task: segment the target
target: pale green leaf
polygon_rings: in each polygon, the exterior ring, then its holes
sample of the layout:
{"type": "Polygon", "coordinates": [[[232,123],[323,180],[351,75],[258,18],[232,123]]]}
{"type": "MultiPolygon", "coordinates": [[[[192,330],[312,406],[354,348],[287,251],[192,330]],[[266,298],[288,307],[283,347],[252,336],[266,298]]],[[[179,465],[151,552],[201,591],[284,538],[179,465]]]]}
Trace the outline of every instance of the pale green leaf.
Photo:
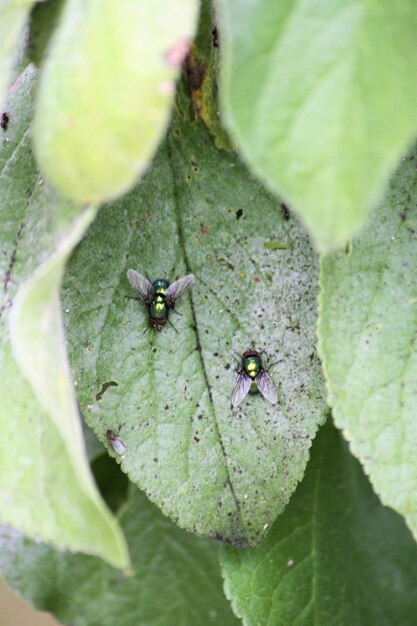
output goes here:
{"type": "Polygon", "coordinates": [[[166,626],[237,626],[240,622],[235,618],[223,593],[216,543],[190,536],[163,517],[136,489],[130,503],[120,516],[120,521],[129,543],[132,558],[133,576],[123,578],[118,572],[93,557],[60,554],[46,547],[26,540],[7,529],[0,530],[0,573],[7,577],[9,584],[38,608],[52,612],[61,622],[75,626],[166,626]]]}
{"type": "Polygon", "coordinates": [[[12,71],[17,57],[20,41],[27,18],[31,8],[35,2],[30,0],[0,0],[0,106],[3,106],[4,101],[9,83],[12,79],[12,71]]]}
{"type": "Polygon", "coordinates": [[[36,152],[41,168],[61,192],[77,201],[88,202],[113,198],[128,190],[147,165],[165,129],[175,88],[175,78],[189,39],[193,33],[197,7],[196,0],[166,0],[156,3],[145,0],[125,0],[122,4],[117,0],[67,0],[60,21],[52,40],[42,70],[34,131],[36,152]]]}
{"type": "Polygon", "coordinates": [[[329,396],[336,422],[351,443],[352,449],[361,461],[382,501],[402,514],[417,538],[417,458],[414,450],[417,437],[416,407],[417,399],[417,286],[415,274],[417,263],[417,189],[415,165],[416,149],[404,160],[391,183],[386,200],[373,215],[372,222],[344,253],[325,256],[322,262],[319,334],[321,354],[328,382],[329,396]]]}
{"type": "Polygon", "coordinates": [[[372,491],[360,465],[352,456],[338,431],[329,422],[319,433],[314,443],[309,464],[303,481],[299,486],[284,514],[278,519],[265,541],[257,548],[244,551],[226,547],[222,549],[221,558],[226,593],[238,615],[242,616],[245,626],[312,626],[414,626],[417,613],[417,547],[403,521],[397,514],[382,506],[372,491]]]}
{"type": "Polygon", "coordinates": [[[85,418],[104,444],[106,429],[113,429],[127,446],[121,467],[167,515],[188,529],[238,544],[254,544],[285,506],[304,471],[310,443],[325,411],[324,387],[315,347],[317,264],[307,236],[294,217],[286,218],[278,202],[253,180],[237,158],[217,150],[202,122],[191,124],[186,114],[190,109],[188,100],[182,99],[169,135],[141,184],[119,202],[102,208],[98,217],[68,265],[64,286],[64,305],[71,360],[85,418]],[[148,328],[148,313],[145,304],[128,298],[136,295],[127,281],[127,268],[172,280],[192,271],[196,277],[196,286],[175,307],[182,316],[169,316],[178,333],[168,324],[160,333],[148,328]],[[263,358],[265,368],[276,362],[270,373],[280,398],[275,407],[258,396],[248,396],[237,409],[231,411],[231,396],[236,377],[236,358],[250,347],[267,351],[263,358]],[[292,245],[283,250],[270,250],[263,245],[272,239],[292,245]]]}
{"type": "Polygon", "coordinates": [[[223,72],[224,111],[234,137],[249,163],[273,188],[284,194],[292,206],[298,210],[320,249],[328,249],[344,244],[366,220],[369,208],[382,195],[388,175],[417,132],[417,53],[417,13],[414,0],[369,2],[364,0],[267,0],[255,2],[244,0],[219,0],[223,72]]]}
{"type": "Polygon", "coordinates": [[[18,79],[7,103],[11,116],[0,147],[0,186],[1,260],[2,290],[0,302],[0,329],[1,339],[0,366],[2,374],[0,381],[0,424],[5,443],[0,459],[0,519],[28,535],[73,550],[80,550],[99,555],[119,566],[127,566],[128,559],[123,537],[116,522],[100,499],[91,476],[84,448],[79,416],[67,362],[58,292],[65,260],[94,216],[95,210],[90,208],[81,212],[81,208],[57,196],[38,175],[31,153],[30,136],[30,123],[32,112],[32,94],[36,80],[36,72],[30,66],[18,79]],[[11,334],[17,359],[25,378],[19,370],[10,348],[9,325],[12,318],[11,334]]]}

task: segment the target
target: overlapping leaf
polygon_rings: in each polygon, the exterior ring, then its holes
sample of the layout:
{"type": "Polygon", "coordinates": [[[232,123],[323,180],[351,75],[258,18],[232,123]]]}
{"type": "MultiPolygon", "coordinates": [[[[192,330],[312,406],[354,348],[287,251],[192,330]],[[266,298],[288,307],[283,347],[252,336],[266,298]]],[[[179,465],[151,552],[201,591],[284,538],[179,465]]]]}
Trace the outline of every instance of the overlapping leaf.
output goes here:
{"type": "Polygon", "coordinates": [[[333,254],[323,258],[321,274],[322,287],[319,329],[321,352],[329,387],[329,396],[337,425],[342,428],[355,453],[363,464],[375,489],[384,503],[390,505],[403,515],[417,537],[417,463],[415,451],[417,436],[416,406],[417,398],[417,287],[415,277],[417,261],[417,189],[415,165],[417,153],[415,149],[402,163],[391,184],[387,198],[374,214],[370,225],[345,253],[333,254]]]}
{"type": "Polygon", "coordinates": [[[221,0],[219,24],[222,48],[224,109],[232,131],[246,158],[264,179],[287,198],[299,211],[321,250],[343,245],[365,221],[369,208],[382,193],[388,175],[417,132],[417,94],[415,78],[417,67],[415,44],[417,36],[417,16],[414,0],[366,2],[362,0],[293,0],[249,2],[238,0],[221,0]]]}
{"type": "Polygon", "coordinates": [[[166,125],[175,88],[174,82],[194,29],[197,7],[196,0],[166,0],[155,3],[144,0],[124,0],[122,7],[118,0],[68,0],[63,9],[58,27],[51,41],[47,56],[43,63],[34,130],[36,152],[41,168],[62,193],[77,201],[86,202],[107,200],[125,192],[147,165],[154,152],[166,125]]]}
{"type": "Polygon", "coordinates": [[[417,598],[415,592],[417,581],[417,547],[403,521],[396,513],[382,506],[372,491],[360,465],[351,455],[345,442],[330,422],[324,427],[315,440],[306,474],[283,515],[278,519],[264,543],[253,550],[241,551],[228,547],[222,549],[222,564],[226,592],[237,614],[242,616],[245,626],[270,626],[278,624],[352,626],[414,626],[417,610],[417,598]]]}
{"type": "Polygon", "coordinates": [[[119,433],[127,448],[121,466],[164,512],[190,530],[238,544],[254,544],[284,507],[303,473],[310,442],[323,415],[325,403],[321,371],[315,350],[317,260],[301,227],[249,174],[237,159],[217,150],[203,125],[183,118],[190,102],[183,99],[171,130],[142,184],[116,204],[104,207],[70,262],[66,275],[64,295],[70,353],[85,418],[103,442],[108,427],[119,433]],[[131,267],[144,274],[171,279],[193,271],[197,285],[176,306],[182,317],[170,314],[178,333],[168,324],[160,334],[148,328],[148,312],[144,304],[127,298],[134,295],[125,273],[131,267]],[[265,351],[264,367],[276,362],[270,373],[278,390],[279,402],[275,407],[259,397],[250,396],[233,412],[229,406],[236,375],[236,357],[250,347],[265,351]],[[271,239],[286,244],[284,250],[271,250],[265,246],[271,239]]]}
{"type": "Polygon", "coordinates": [[[6,97],[7,89],[8,85],[12,78],[13,65],[16,60],[18,50],[21,40],[22,32],[32,5],[35,4],[35,0],[1,0],[0,5],[0,106],[2,106],[6,97]]]}
{"type": "Polygon", "coordinates": [[[58,294],[62,269],[67,256],[93,217],[95,212],[91,208],[79,215],[80,207],[63,200],[48,188],[38,174],[31,154],[30,123],[32,112],[32,94],[37,73],[29,67],[16,82],[8,103],[11,116],[8,128],[2,131],[0,189],[1,251],[1,276],[0,327],[1,339],[0,422],[5,444],[0,459],[1,504],[0,515],[2,523],[7,523],[31,536],[74,550],[82,550],[99,555],[120,566],[126,566],[128,559],[123,538],[117,524],[101,501],[90,474],[83,444],[78,412],[67,364],[58,294]],[[11,350],[8,323],[13,317],[12,338],[19,363],[33,387],[23,378],[11,350]]]}
{"type": "Polygon", "coordinates": [[[133,576],[125,577],[104,563],[91,557],[60,554],[49,548],[24,539],[6,529],[0,530],[0,573],[7,577],[9,584],[37,607],[52,612],[61,622],[75,626],[114,626],[116,622],[120,626],[164,626],[170,624],[181,626],[237,626],[240,622],[234,616],[223,592],[216,545],[212,542],[195,538],[180,530],[160,514],[136,489],[130,502],[119,518],[129,543],[132,558],[133,576]]]}

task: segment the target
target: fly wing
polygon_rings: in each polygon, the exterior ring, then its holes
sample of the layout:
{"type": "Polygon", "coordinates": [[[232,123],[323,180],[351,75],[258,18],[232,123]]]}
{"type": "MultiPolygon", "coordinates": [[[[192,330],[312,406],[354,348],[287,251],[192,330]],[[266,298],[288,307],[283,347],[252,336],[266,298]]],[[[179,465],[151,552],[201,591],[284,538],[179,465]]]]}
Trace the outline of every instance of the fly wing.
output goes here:
{"type": "Polygon", "coordinates": [[[238,406],[248,393],[251,386],[252,382],[251,378],[247,375],[245,371],[241,371],[238,375],[235,384],[232,395],[231,403],[233,408],[234,407],[238,406]]]}
{"type": "Polygon", "coordinates": [[[144,302],[149,303],[152,299],[154,292],[153,287],[149,280],[140,274],[136,271],[132,269],[128,269],[127,276],[129,281],[131,285],[138,293],[140,297],[144,302]]]}
{"type": "Polygon", "coordinates": [[[126,449],[126,447],[122,440],[117,437],[115,437],[114,441],[111,442],[113,446],[114,449],[118,454],[123,455],[126,449]]]}
{"type": "Polygon", "coordinates": [[[273,404],[277,404],[277,395],[275,387],[267,372],[263,368],[262,370],[255,379],[258,389],[265,399],[266,399],[273,404]]]}
{"type": "Polygon", "coordinates": [[[193,286],[195,282],[195,278],[193,274],[189,274],[184,277],[177,280],[171,283],[167,289],[165,296],[167,300],[171,302],[171,306],[175,304],[184,293],[187,289],[193,286]]]}

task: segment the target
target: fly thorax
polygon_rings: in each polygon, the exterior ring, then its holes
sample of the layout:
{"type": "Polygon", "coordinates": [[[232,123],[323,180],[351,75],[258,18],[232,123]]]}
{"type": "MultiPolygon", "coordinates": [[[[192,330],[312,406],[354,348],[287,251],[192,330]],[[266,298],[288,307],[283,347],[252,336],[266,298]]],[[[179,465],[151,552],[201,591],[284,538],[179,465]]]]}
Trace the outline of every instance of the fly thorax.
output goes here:
{"type": "Polygon", "coordinates": [[[163,279],[156,279],[152,284],[154,291],[155,294],[160,294],[165,295],[166,291],[168,288],[170,283],[167,280],[163,279]]]}

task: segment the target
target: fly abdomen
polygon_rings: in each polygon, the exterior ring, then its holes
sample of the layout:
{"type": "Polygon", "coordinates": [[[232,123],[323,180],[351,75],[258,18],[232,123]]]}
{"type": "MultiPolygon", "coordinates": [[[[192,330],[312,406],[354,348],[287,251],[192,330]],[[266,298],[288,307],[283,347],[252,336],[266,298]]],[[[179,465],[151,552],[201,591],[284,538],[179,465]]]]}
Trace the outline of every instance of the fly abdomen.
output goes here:
{"type": "Polygon", "coordinates": [[[149,308],[149,314],[151,319],[156,320],[168,320],[168,308],[165,302],[165,297],[161,294],[156,294],[149,308]]]}

